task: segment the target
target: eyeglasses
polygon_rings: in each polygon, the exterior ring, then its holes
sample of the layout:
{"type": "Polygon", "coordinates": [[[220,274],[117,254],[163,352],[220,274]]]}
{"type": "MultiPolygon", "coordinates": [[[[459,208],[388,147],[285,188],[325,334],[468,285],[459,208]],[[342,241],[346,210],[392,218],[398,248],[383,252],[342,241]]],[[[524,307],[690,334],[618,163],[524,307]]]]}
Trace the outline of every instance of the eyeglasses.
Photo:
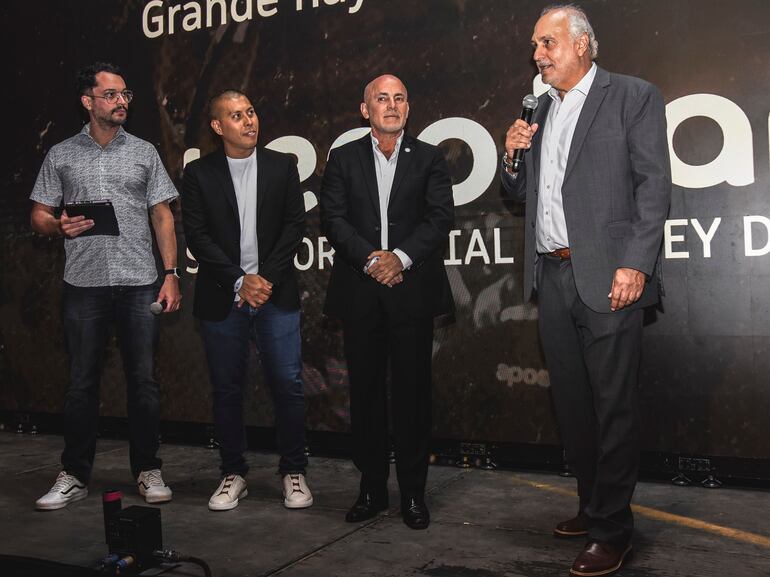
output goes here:
{"type": "Polygon", "coordinates": [[[110,90],[106,90],[103,95],[86,94],[86,96],[93,98],[102,98],[106,100],[109,104],[113,104],[117,102],[121,96],[126,103],[130,103],[133,98],[133,91],[129,90],[124,90],[121,92],[110,90]]]}

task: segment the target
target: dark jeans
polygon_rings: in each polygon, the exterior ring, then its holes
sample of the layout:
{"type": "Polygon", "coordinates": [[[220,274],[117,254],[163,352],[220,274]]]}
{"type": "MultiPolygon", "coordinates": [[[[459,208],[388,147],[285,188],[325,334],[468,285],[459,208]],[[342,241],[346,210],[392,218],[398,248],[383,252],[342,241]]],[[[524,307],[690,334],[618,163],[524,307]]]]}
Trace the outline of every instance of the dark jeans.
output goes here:
{"type": "Polygon", "coordinates": [[[156,285],[103,287],[77,287],[64,283],[62,298],[62,312],[65,341],[70,363],[70,385],[66,393],[64,410],[65,448],[61,458],[63,469],[85,483],[89,483],[96,447],[99,400],[99,389],[106,346],[113,323],[116,327],[127,386],[127,410],[129,423],[130,463],[133,476],[137,477],[141,471],[161,468],[161,460],[157,458],[159,427],[159,386],[153,378],[154,353],[158,334],[157,318],[148,310],[159,290],[156,285]]]}
{"type": "Polygon", "coordinates": [[[279,474],[305,473],[307,458],[305,454],[305,406],[301,367],[300,310],[284,310],[269,302],[258,309],[246,305],[239,309],[235,304],[226,318],[221,322],[201,321],[201,329],[213,390],[215,431],[220,448],[222,474],[246,475],[248,468],[243,456],[247,446],[243,415],[243,389],[246,384],[251,339],[255,340],[265,377],[273,395],[278,450],[280,454],[279,474]]]}
{"type": "MultiPolygon", "coordinates": [[[[612,313],[598,313],[588,308],[578,296],[571,261],[542,256],[538,268],[539,320],[541,339],[550,376],[552,397],[567,460],[577,479],[580,510],[586,514],[590,539],[623,546],[630,540],[633,529],[633,517],[630,505],[638,475],[640,442],[637,390],[642,332],[643,310],[622,309],[612,313]]],[[[612,279],[608,279],[608,292],[612,279]]]]}

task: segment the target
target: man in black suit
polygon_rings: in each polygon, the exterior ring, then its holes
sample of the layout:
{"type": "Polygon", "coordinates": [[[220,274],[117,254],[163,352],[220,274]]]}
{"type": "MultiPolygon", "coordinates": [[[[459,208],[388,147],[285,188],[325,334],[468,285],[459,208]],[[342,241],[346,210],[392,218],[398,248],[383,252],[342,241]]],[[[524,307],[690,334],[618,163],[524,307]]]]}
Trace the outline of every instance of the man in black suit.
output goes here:
{"type": "Polygon", "coordinates": [[[220,445],[222,482],[209,501],[210,510],[230,510],[247,494],[245,475],[248,469],[243,454],[247,446],[243,420],[243,389],[248,371],[249,339],[255,339],[266,379],[272,389],[285,507],[302,508],[312,505],[312,496],[305,481],[305,406],[301,374],[300,303],[293,261],[304,232],[304,206],[296,165],[290,156],[256,147],[259,125],[258,118],[248,98],[237,90],[225,90],[209,102],[211,129],[222,138],[223,148],[187,165],[184,176],[182,208],[187,245],[199,264],[193,312],[199,320],[213,388],[216,435],[220,445]]]}
{"type": "Polygon", "coordinates": [[[453,221],[453,201],[450,174],[440,149],[405,135],[404,130],[409,111],[406,86],[395,76],[385,75],[373,80],[365,89],[361,113],[371,124],[371,134],[331,151],[324,175],[321,194],[321,224],[335,252],[324,313],[342,319],[350,386],[351,429],[354,440],[354,462],[361,472],[360,495],[346,517],[348,523],[369,519],[388,506],[389,445],[386,376],[390,367],[392,424],[403,520],[412,529],[425,529],[429,524],[429,513],[424,501],[428,465],[431,424],[431,366],[433,335],[433,317],[453,312],[453,301],[443,261],[443,252],[453,221]]]}
{"type": "Polygon", "coordinates": [[[607,575],[619,569],[631,548],[633,518],[630,505],[639,467],[639,422],[637,402],[637,381],[642,335],[643,308],[658,302],[659,288],[655,273],[669,204],[671,185],[664,101],[656,87],[640,79],[607,72],[593,63],[599,49],[591,26],[583,10],[571,5],[546,8],[538,21],[532,37],[535,61],[550,90],[541,97],[531,126],[519,119],[508,129],[502,181],[509,195],[526,202],[524,299],[528,299],[537,288],[540,335],[550,375],[553,401],[568,461],[578,480],[579,515],[556,525],[555,534],[562,537],[588,536],[588,543],[572,565],[572,575],[607,575]],[[525,169],[514,172],[511,160],[516,150],[525,150],[525,169]]]}

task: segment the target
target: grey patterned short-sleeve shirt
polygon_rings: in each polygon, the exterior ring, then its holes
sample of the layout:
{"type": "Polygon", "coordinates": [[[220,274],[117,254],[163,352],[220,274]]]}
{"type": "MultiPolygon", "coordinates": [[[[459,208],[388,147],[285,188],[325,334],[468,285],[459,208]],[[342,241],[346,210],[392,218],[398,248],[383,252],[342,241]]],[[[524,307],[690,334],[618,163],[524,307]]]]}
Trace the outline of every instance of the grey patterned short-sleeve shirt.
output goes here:
{"type": "Polygon", "coordinates": [[[52,147],[46,156],[31,195],[31,200],[53,207],[63,204],[91,201],[110,200],[115,210],[120,234],[116,236],[90,236],[65,239],[66,259],[64,277],[65,282],[80,287],[129,285],[134,286],[149,284],[156,280],[157,272],[152,252],[152,238],[147,210],[156,204],[176,198],[178,194],[165,169],[153,145],[128,133],[120,127],[114,139],[103,149],[90,136],[88,123],[79,134],[52,147]]]}

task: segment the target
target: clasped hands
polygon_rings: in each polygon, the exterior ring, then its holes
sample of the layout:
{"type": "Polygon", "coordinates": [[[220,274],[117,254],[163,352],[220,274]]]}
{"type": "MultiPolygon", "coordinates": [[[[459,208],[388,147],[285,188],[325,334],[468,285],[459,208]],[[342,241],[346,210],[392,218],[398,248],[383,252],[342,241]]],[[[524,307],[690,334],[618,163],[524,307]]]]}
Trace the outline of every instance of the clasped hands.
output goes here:
{"type": "Polygon", "coordinates": [[[237,306],[240,308],[246,303],[257,309],[266,303],[272,295],[273,284],[257,274],[245,274],[243,278],[242,284],[238,292],[240,299],[237,306]]]}
{"type": "Polygon", "coordinates": [[[393,287],[403,281],[403,264],[398,256],[393,252],[381,250],[377,250],[370,253],[367,258],[367,263],[376,257],[377,259],[367,268],[366,273],[375,280],[380,283],[389,287],[393,287]]]}

